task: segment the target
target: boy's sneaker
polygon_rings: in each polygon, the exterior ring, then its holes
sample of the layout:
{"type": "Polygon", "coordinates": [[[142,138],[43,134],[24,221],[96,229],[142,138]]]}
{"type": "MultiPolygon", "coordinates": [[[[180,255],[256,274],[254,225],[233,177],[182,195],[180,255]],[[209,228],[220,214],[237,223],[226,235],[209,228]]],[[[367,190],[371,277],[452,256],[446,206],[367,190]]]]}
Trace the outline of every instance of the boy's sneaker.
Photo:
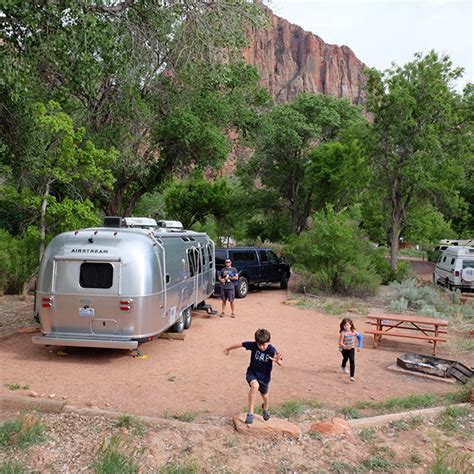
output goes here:
{"type": "Polygon", "coordinates": [[[349,372],[347,368],[345,367],[341,367],[342,372],[348,374],[349,372]]]}
{"type": "Polygon", "coordinates": [[[254,415],[250,413],[247,413],[245,421],[246,424],[251,424],[253,423],[254,415]]]}
{"type": "Polygon", "coordinates": [[[221,318],[224,317],[224,312],[221,312],[220,315],[221,318]]]}
{"type": "Polygon", "coordinates": [[[236,317],[234,313],[232,313],[231,316],[231,318],[235,318],[236,317]]]}
{"type": "Polygon", "coordinates": [[[355,378],[354,377],[350,377],[350,381],[353,382],[355,381],[355,378]]]}
{"type": "Polygon", "coordinates": [[[264,409],[264,405],[262,403],[262,414],[264,421],[268,421],[270,419],[270,415],[269,411],[264,409]]]}

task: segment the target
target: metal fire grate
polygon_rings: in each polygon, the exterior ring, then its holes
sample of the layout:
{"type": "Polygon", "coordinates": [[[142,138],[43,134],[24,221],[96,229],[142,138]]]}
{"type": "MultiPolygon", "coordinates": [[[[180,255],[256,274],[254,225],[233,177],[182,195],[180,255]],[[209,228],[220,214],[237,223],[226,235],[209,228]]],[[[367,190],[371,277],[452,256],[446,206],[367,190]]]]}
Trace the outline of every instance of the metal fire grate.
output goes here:
{"type": "Polygon", "coordinates": [[[424,373],[444,378],[451,377],[456,379],[464,384],[474,375],[473,370],[459,362],[421,354],[411,353],[401,355],[397,359],[397,365],[405,369],[424,373]]]}

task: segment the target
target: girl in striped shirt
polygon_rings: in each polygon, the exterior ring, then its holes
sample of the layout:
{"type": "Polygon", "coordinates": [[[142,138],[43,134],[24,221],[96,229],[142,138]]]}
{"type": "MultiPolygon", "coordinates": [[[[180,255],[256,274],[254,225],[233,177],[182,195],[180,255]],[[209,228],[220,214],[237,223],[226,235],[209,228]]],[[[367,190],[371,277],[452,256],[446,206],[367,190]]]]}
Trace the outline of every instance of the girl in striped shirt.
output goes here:
{"type": "Polygon", "coordinates": [[[361,344],[361,339],[358,332],[355,329],[353,321],[347,317],[341,320],[340,326],[339,349],[342,354],[342,359],[341,370],[345,373],[349,373],[346,367],[347,361],[349,361],[350,367],[350,380],[355,382],[355,355],[356,339],[359,341],[358,350],[360,350],[361,344]]]}

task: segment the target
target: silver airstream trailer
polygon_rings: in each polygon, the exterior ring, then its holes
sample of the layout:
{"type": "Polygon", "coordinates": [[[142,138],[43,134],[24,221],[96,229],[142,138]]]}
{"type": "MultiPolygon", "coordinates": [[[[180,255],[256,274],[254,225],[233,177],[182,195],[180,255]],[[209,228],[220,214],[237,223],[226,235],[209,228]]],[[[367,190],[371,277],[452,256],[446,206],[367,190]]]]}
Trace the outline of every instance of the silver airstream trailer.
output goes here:
{"type": "Polygon", "coordinates": [[[48,246],[40,265],[35,302],[35,312],[39,318],[43,335],[32,337],[35,344],[128,349],[136,349],[139,343],[153,339],[166,330],[181,332],[191,325],[191,310],[204,304],[204,300],[212,294],[215,278],[214,244],[206,234],[184,230],[178,221],[156,221],[146,218],[130,218],[106,217],[103,227],[85,229],[63,233],[55,237],[48,246]]]}

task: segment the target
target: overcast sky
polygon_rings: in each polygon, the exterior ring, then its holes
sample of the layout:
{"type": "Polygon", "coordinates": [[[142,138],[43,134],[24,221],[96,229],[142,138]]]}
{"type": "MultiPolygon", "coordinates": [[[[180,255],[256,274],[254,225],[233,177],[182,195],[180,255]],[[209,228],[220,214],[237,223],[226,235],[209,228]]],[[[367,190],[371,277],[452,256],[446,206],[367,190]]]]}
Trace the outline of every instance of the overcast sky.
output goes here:
{"type": "Polygon", "coordinates": [[[326,43],[349,46],[360,60],[369,66],[382,70],[390,68],[392,62],[402,65],[412,60],[416,51],[426,53],[433,49],[439,53],[449,55],[454,66],[465,68],[464,76],[459,80],[456,88],[460,90],[468,82],[473,82],[473,41],[473,0],[285,0],[267,0],[266,2],[275,14],[321,37],[326,43]]]}

